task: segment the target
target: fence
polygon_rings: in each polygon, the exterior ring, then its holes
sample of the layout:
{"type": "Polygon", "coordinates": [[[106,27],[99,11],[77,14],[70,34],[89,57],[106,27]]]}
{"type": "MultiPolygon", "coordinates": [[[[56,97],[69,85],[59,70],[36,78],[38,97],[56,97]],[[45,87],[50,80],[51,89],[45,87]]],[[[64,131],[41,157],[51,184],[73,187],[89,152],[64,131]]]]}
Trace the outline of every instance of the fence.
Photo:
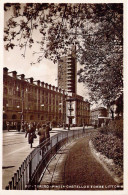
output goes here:
{"type": "Polygon", "coordinates": [[[81,137],[85,135],[85,131],[83,130],[69,130],[71,131],[66,131],[62,133],[55,135],[38,146],[30,153],[21,165],[17,171],[12,178],[12,179],[6,187],[5,189],[8,190],[23,190],[36,189],[36,185],[38,185],[39,184],[41,179],[43,176],[44,171],[48,163],[61,147],[65,144],[70,142],[74,139],[80,138],[81,137]]]}

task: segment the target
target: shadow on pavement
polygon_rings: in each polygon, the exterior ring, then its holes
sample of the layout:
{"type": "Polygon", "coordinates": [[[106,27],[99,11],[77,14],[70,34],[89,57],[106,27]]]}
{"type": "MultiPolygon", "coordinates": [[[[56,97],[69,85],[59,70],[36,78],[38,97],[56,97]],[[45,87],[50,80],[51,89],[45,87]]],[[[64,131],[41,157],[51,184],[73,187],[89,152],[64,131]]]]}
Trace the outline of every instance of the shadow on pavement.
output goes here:
{"type": "Polygon", "coordinates": [[[15,167],[16,166],[3,166],[2,169],[7,169],[15,167]]]}

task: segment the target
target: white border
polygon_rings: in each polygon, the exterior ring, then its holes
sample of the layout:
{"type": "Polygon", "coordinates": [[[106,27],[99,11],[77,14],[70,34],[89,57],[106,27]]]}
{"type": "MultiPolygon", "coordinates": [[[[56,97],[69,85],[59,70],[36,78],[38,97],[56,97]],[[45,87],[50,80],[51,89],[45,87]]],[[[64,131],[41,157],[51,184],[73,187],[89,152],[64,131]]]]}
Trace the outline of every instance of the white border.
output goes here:
{"type": "MultiPolygon", "coordinates": [[[[127,58],[128,46],[127,44],[128,40],[127,36],[128,36],[127,32],[128,18],[128,13],[127,15],[128,9],[128,1],[126,0],[89,0],[71,0],[73,1],[65,0],[51,0],[53,1],[47,0],[20,0],[0,0],[0,48],[1,46],[0,53],[0,82],[1,86],[0,95],[0,116],[4,115],[3,114],[2,111],[3,93],[2,95],[3,77],[3,28],[4,21],[3,10],[3,4],[6,3],[31,3],[29,2],[36,3],[51,3],[49,2],[56,3],[123,3],[124,5],[124,163],[125,161],[124,170],[124,190],[120,191],[61,191],[33,191],[18,191],[15,193],[22,194],[32,194],[39,193],[37,194],[43,193],[47,194],[52,193],[60,193],[62,194],[67,193],[71,193],[78,194],[78,193],[90,195],[88,194],[108,194],[112,195],[116,194],[120,195],[124,195],[128,194],[128,102],[127,98],[128,94],[128,62],[127,58]]],[[[0,174],[0,194],[14,194],[15,191],[10,191],[2,190],[2,174],[0,174]]],[[[1,159],[0,164],[2,170],[2,122],[0,117],[0,125],[1,129],[0,138],[1,145],[0,154],[1,159]]]]}

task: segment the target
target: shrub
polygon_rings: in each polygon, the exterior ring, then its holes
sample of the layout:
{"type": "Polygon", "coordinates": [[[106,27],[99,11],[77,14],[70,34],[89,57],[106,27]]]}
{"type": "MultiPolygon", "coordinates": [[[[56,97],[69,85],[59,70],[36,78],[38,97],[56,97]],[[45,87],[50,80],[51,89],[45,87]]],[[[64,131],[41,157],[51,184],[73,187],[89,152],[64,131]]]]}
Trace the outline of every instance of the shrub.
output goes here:
{"type": "Polygon", "coordinates": [[[122,118],[118,118],[114,120],[112,120],[110,121],[108,125],[109,126],[105,126],[100,129],[100,132],[104,134],[112,133],[118,137],[122,139],[123,139],[123,119],[122,118]]]}
{"type": "Polygon", "coordinates": [[[120,138],[123,138],[123,120],[121,117],[120,119],[116,119],[110,122],[108,128],[109,126],[109,131],[111,132],[120,138]]]}
{"type": "Polygon", "coordinates": [[[100,132],[104,134],[108,134],[109,133],[109,129],[108,126],[105,126],[100,128],[100,132]]]}
{"type": "Polygon", "coordinates": [[[92,138],[92,141],[94,146],[96,150],[104,155],[110,159],[113,159],[116,165],[117,163],[118,165],[123,168],[123,140],[114,135],[109,133],[110,134],[105,134],[97,133],[97,135],[92,138]]]}

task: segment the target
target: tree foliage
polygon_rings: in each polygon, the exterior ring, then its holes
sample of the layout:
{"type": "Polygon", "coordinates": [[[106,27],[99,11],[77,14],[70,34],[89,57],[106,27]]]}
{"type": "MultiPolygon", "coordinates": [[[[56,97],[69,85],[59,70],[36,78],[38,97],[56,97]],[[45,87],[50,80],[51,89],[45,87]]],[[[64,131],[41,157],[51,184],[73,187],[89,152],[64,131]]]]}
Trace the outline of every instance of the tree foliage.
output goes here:
{"type": "Polygon", "coordinates": [[[122,75],[123,69],[123,4],[72,4],[68,3],[52,4],[45,3],[13,4],[5,4],[5,13],[7,13],[10,9],[13,10],[13,14],[8,21],[4,33],[5,49],[7,50],[12,49],[17,46],[23,50],[23,56],[25,57],[27,47],[32,48],[35,43],[39,44],[40,48],[40,54],[37,59],[39,63],[44,57],[49,59],[56,63],[63,55],[67,55],[74,44],[75,44],[77,61],[83,66],[78,73],[79,77],[79,82],[82,82],[86,83],[90,91],[90,96],[92,101],[98,101],[100,98],[105,105],[109,106],[111,101],[115,100],[122,93],[123,83],[122,75]],[[36,32],[40,33],[42,38],[36,33],[36,39],[34,36],[36,32]]]}

